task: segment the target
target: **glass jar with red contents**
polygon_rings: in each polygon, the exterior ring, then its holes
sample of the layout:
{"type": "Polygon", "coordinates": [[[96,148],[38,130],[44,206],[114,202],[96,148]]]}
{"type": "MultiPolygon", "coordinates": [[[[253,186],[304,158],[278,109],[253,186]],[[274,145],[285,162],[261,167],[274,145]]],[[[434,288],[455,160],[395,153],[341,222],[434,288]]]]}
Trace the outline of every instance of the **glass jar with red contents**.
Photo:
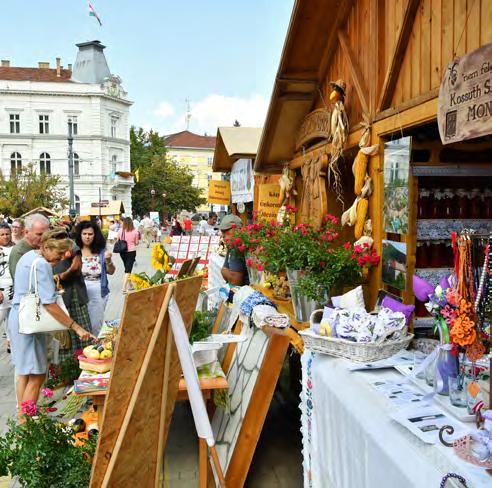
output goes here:
{"type": "Polygon", "coordinates": [[[467,193],[464,189],[458,189],[456,192],[456,217],[459,219],[464,219],[468,218],[468,205],[469,201],[467,193]]]}
{"type": "Polygon", "coordinates": [[[429,242],[418,241],[416,251],[416,268],[425,268],[429,266],[429,242]]]}
{"type": "Polygon", "coordinates": [[[418,210],[417,219],[424,219],[428,218],[430,210],[430,193],[428,189],[423,188],[419,190],[418,203],[418,210]]]}
{"type": "Polygon", "coordinates": [[[454,253],[451,240],[447,240],[449,241],[445,241],[445,246],[444,261],[442,264],[442,266],[453,268],[454,266],[454,253]]]}
{"type": "Polygon", "coordinates": [[[483,208],[482,217],[486,219],[492,219],[492,190],[486,187],[483,193],[483,208]]]}
{"type": "Polygon", "coordinates": [[[469,218],[474,219],[478,219],[481,217],[482,209],[482,196],[480,190],[477,188],[475,188],[470,191],[468,195],[469,199],[469,208],[468,212],[469,218]]]}
{"type": "Polygon", "coordinates": [[[433,200],[430,206],[430,213],[429,218],[433,219],[437,219],[442,218],[442,213],[443,215],[442,208],[442,192],[438,189],[434,189],[432,190],[433,194],[433,200]]]}
{"type": "Polygon", "coordinates": [[[429,266],[433,268],[437,268],[442,266],[444,262],[444,256],[445,246],[444,241],[437,240],[430,242],[429,259],[429,266]]]}
{"type": "Polygon", "coordinates": [[[417,299],[415,299],[415,316],[418,317],[425,317],[429,315],[429,313],[425,307],[425,303],[420,301],[417,299]]]}
{"type": "Polygon", "coordinates": [[[456,205],[453,191],[449,188],[443,190],[441,198],[441,206],[442,218],[447,219],[451,219],[455,217],[455,209],[456,205]]]}

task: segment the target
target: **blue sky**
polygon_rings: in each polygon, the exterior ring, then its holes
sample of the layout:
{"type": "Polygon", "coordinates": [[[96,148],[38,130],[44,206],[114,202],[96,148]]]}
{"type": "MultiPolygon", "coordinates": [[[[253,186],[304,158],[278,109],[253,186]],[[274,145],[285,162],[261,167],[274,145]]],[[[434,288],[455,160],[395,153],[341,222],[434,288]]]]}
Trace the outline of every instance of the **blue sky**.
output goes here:
{"type": "Polygon", "coordinates": [[[53,67],[57,56],[61,57],[64,66],[75,61],[76,43],[98,38],[107,46],[106,54],[111,71],[123,78],[123,85],[135,103],[131,110],[131,123],[167,133],[185,129],[185,99],[190,99],[192,115],[190,129],[196,132],[214,134],[218,125],[231,125],[237,117],[243,126],[261,125],[266,112],[294,0],[143,0],[139,2],[126,0],[90,0],[103,23],[102,28],[88,13],[88,2],[84,0],[27,0],[6,2],[2,2],[2,27],[0,31],[0,59],[10,59],[13,66],[37,66],[37,61],[50,61],[53,67]]]}

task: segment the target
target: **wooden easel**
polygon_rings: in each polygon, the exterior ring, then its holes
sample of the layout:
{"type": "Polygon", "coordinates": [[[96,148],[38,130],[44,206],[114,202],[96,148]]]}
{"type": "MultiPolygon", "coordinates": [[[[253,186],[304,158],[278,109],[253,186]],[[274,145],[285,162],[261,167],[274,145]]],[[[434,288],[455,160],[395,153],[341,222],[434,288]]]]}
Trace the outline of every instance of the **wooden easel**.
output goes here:
{"type": "Polygon", "coordinates": [[[201,277],[191,278],[128,294],[125,300],[120,329],[120,335],[101,426],[99,442],[93,464],[90,488],[131,486],[160,487],[162,483],[163,454],[177,393],[181,370],[167,312],[169,302],[173,294],[180,309],[188,333],[190,328],[201,283],[201,277]]]}

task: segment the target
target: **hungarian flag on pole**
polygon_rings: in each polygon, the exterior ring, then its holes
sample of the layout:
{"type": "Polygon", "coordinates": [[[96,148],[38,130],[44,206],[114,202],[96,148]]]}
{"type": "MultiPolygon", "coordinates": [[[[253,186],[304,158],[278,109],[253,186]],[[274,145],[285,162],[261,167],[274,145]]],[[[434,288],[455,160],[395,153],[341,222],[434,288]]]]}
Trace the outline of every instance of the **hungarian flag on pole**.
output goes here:
{"type": "Polygon", "coordinates": [[[102,26],[102,23],[99,16],[97,14],[91,3],[89,1],[88,7],[89,5],[89,15],[95,17],[99,23],[100,26],[102,26]]]}

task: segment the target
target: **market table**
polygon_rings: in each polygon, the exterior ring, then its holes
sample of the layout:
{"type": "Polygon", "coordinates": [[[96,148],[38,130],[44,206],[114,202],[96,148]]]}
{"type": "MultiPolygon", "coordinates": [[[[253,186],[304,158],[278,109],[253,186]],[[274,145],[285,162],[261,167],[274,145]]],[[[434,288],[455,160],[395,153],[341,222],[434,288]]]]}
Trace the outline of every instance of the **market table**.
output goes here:
{"type": "MultiPolygon", "coordinates": [[[[484,470],[472,466],[459,459],[452,450],[441,445],[426,444],[390,418],[392,404],[370,386],[369,382],[377,380],[401,380],[403,376],[395,370],[386,370],[350,372],[347,368],[349,363],[342,359],[307,352],[302,357],[301,429],[303,434],[304,486],[315,488],[390,488],[399,487],[438,488],[445,473],[454,472],[465,477],[469,488],[492,487],[492,477],[484,470]]],[[[451,481],[445,486],[456,486],[451,481]]]]}

